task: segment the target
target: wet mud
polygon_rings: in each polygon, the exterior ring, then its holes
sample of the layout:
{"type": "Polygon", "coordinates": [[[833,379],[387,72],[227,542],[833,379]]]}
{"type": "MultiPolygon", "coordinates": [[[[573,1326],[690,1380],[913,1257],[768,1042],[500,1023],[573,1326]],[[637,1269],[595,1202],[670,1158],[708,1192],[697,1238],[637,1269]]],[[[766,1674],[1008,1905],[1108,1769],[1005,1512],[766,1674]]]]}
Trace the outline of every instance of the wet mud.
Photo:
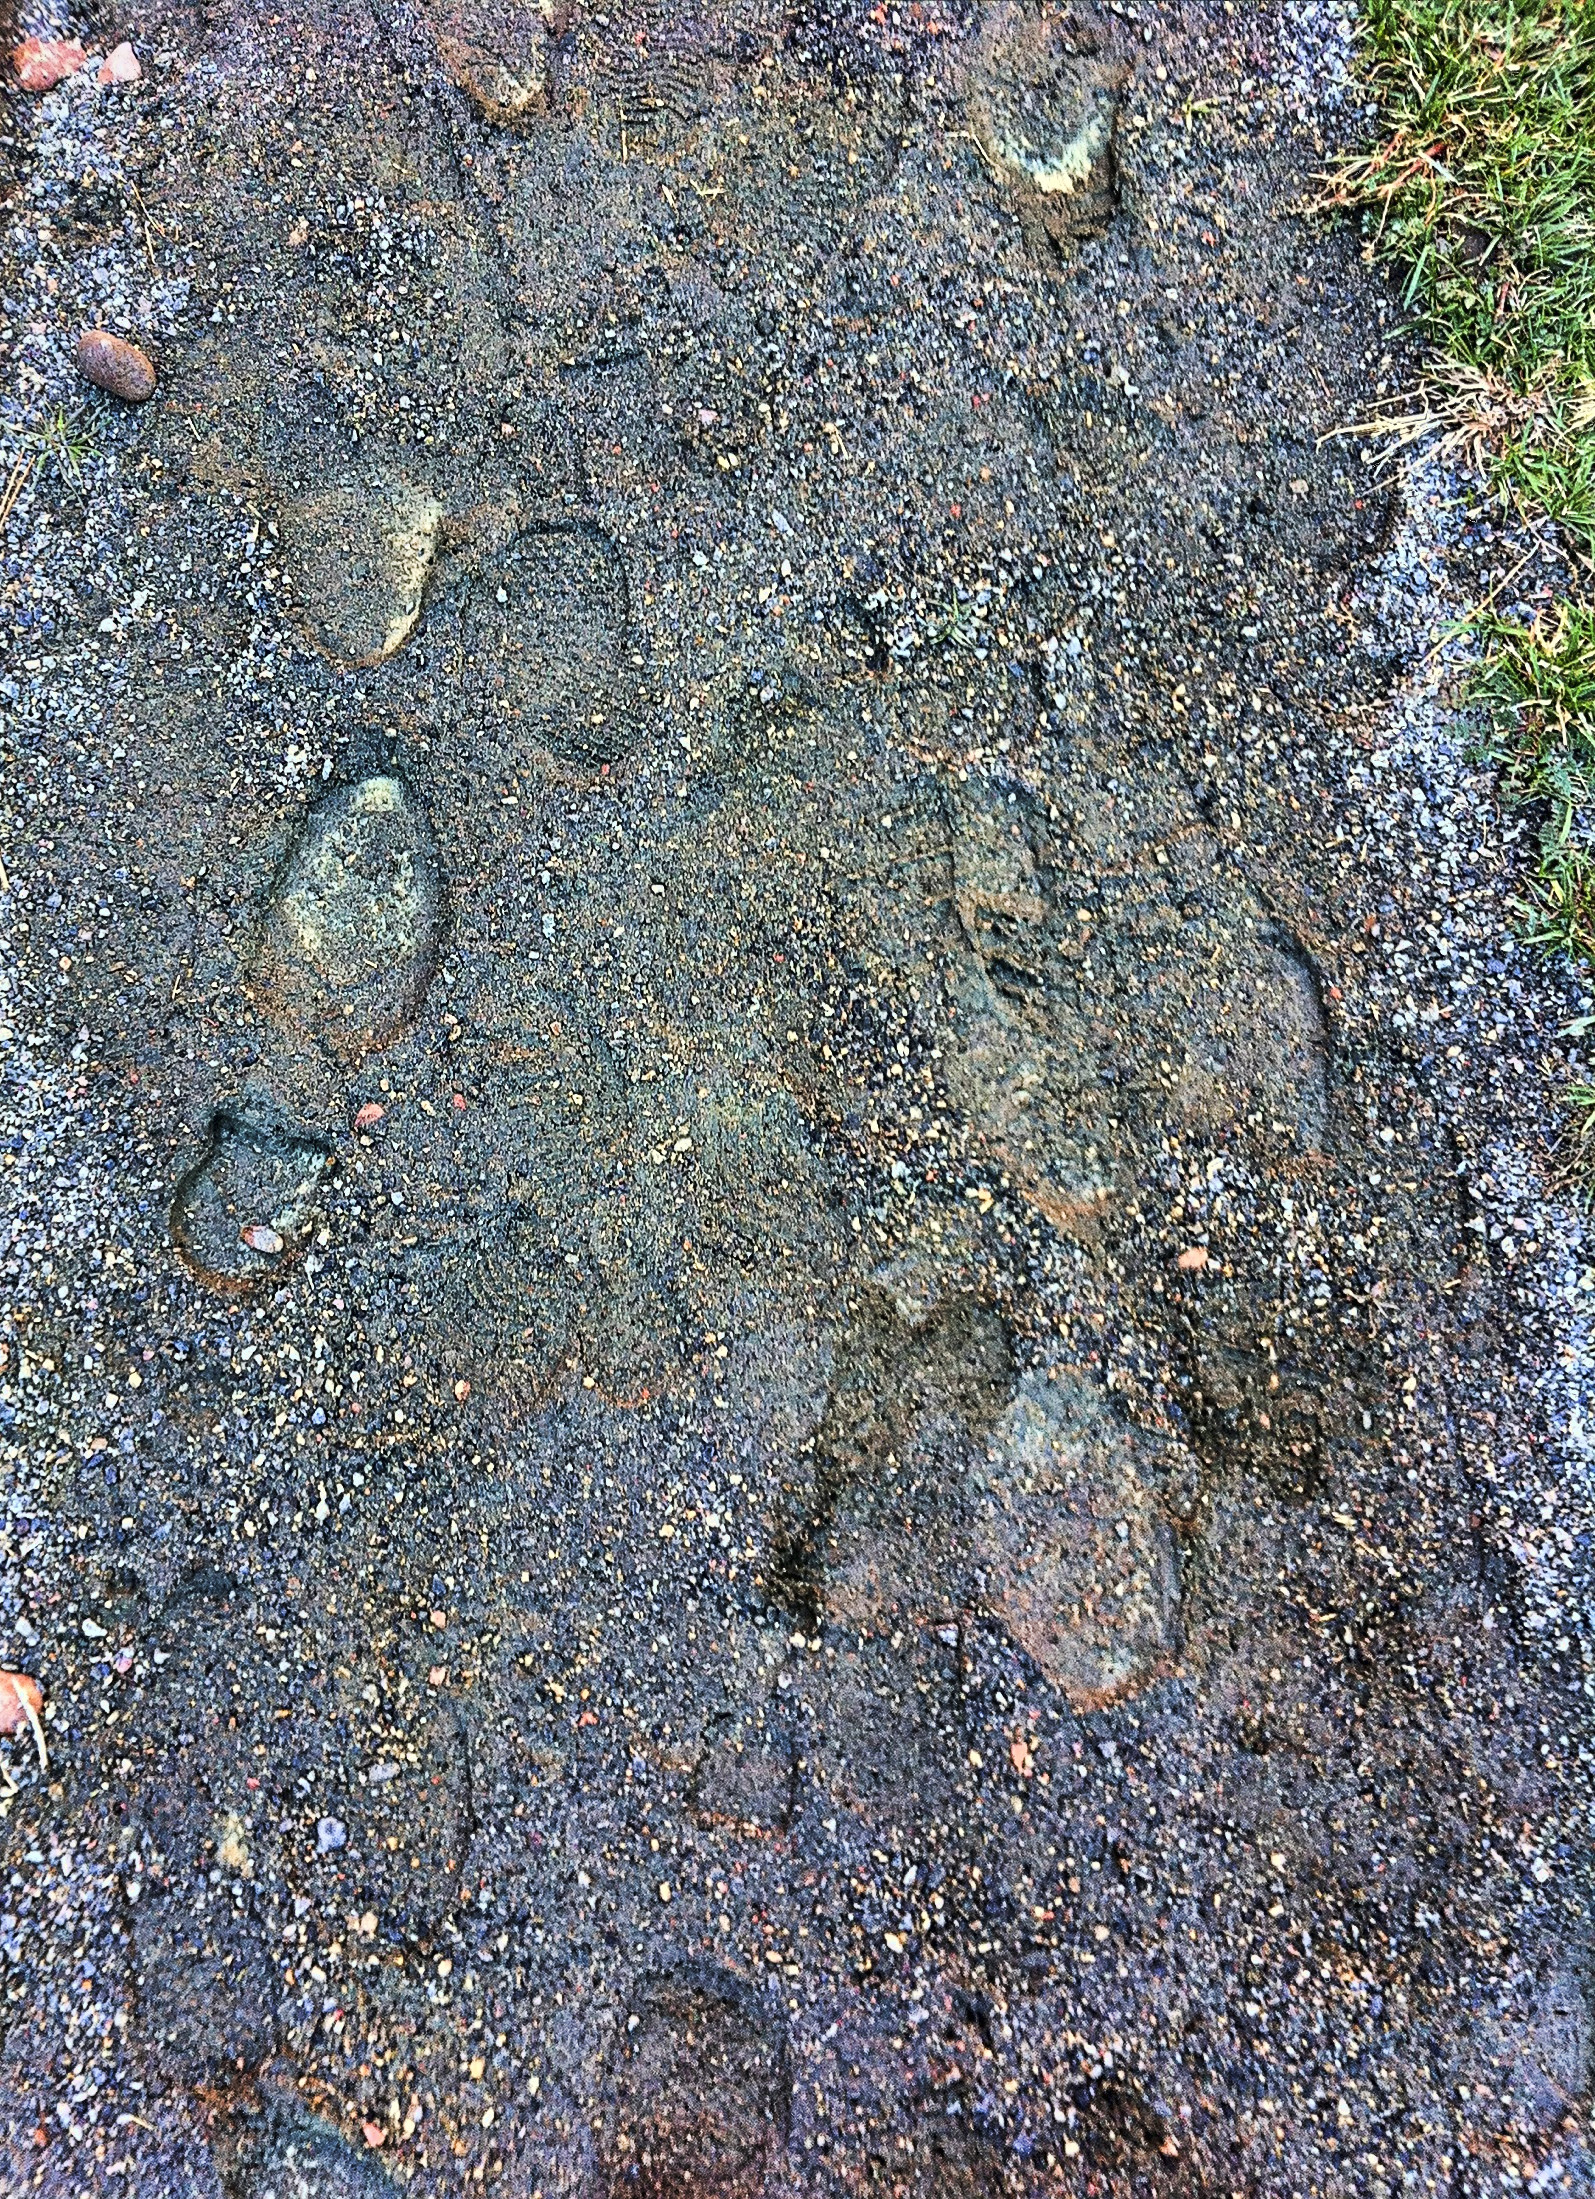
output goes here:
{"type": "MultiPolygon", "coordinates": [[[[7,1846],[94,1840],[116,1891],[121,2054],[151,2112],[96,2152],[18,2111],[9,2187],[306,2199],[404,2190],[738,2199],[795,2188],[903,2194],[1470,2191],[1454,2108],[1479,2087],[1469,2160],[1547,2140],[1589,2087],[1588,1943],[1543,1920],[1499,1932],[1468,1811],[1547,1812],[1555,1780],[1521,1737],[1561,1684],[1500,1630],[1480,1633],[1476,1506],[1445,1394],[1405,1375],[1458,1331],[1460,1225],[1442,1137],[1392,1049],[1345,1035],[1366,909],[1322,759],[1381,703],[1381,674],[1343,646],[1344,595],[1382,546],[1392,496],[1330,432],[1361,404],[1399,317],[1351,239],[1300,214],[1323,145],[1269,88],[1279,24],[1251,11],[574,7],[328,4],[285,17],[231,1],[151,28],[172,59],[138,112],[160,240],[192,280],[148,407],[103,429],[115,458],[76,521],[109,603],[143,589],[136,623],[83,626],[98,699],[74,740],[117,757],[118,816],[60,803],[51,840],[59,1032],[105,1106],[94,1152],[130,1199],[131,1257],[92,1276],[128,1378],[116,1451],[39,1432],[101,1634],[64,1643],[50,1686],[83,1689],[56,1779],[15,1802],[7,1846]]],[[[56,2020],[24,1967],[7,2002],[13,2068],[56,2020]]]]}

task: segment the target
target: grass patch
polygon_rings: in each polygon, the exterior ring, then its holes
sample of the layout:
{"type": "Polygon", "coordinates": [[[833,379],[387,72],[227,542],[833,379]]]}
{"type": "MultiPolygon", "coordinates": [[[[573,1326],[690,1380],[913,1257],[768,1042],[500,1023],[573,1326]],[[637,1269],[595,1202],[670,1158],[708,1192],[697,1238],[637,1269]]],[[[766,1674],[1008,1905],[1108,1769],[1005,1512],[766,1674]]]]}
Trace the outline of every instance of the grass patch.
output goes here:
{"type": "Polygon", "coordinates": [[[1585,553],[1595,548],[1595,0],[1371,0],[1365,20],[1367,69],[1388,133],[1373,151],[1340,164],[1333,197],[1360,210],[1379,254],[1402,270],[1403,294],[1444,357],[1431,391],[1437,417],[1472,433],[1499,480],[1578,535],[1585,553]]]}
{"type": "MultiPolygon", "coordinates": [[[[1439,431],[1443,449],[1485,477],[1526,516],[1544,515],[1556,526],[1574,583],[1566,601],[1528,627],[1485,611],[1474,622],[1484,648],[1477,686],[1509,797],[1543,805],[1545,821],[1526,926],[1535,943],[1595,963],[1595,441],[1595,0],[1367,0],[1364,62],[1387,132],[1375,149],[1340,163],[1330,200],[1359,212],[1376,254],[1399,269],[1405,300],[1437,352],[1416,405],[1388,424],[1399,438],[1439,431]]],[[[1587,1130],[1595,1112],[1587,1098],[1578,1110],[1587,1130]]]]}
{"type": "Polygon", "coordinates": [[[84,418],[84,407],[70,415],[58,404],[52,416],[39,431],[36,446],[38,455],[52,464],[63,485],[77,491],[83,490],[83,466],[96,454],[96,444],[84,418]]]}
{"type": "Polygon", "coordinates": [[[1532,900],[1524,911],[1529,939],[1549,951],[1565,951],[1595,965],[1595,605],[1565,602],[1554,616],[1528,627],[1498,618],[1480,622],[1486,647],[1476,687],[1494,729],[1492,748],[1502,767],[1504,788],[1513,800],[1543,804],[1545,814],[1532,900]]]}

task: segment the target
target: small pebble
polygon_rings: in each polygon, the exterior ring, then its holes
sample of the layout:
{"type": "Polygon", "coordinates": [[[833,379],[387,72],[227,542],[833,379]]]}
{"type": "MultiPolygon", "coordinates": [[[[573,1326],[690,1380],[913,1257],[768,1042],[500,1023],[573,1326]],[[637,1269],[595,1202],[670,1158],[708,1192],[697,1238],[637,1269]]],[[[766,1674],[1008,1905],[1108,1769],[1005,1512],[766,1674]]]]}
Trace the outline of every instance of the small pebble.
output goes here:
{"type": "Polygon", "coordinates": [[[0,1733],[11,1734],[27,1728],[31,1724],[30,1712],[35,1719],[41,1710],[43,1698],[38,1682],[29,1675],[4,1671],[0,1676],[0,1733]]]}
{"type": "Polygon", "coordinates": [[[48,1769],[48,1753],[40,1717],[44,1698],[39,1684],[31,1675],[0,1671],[0,1733],[10,1734],[31,1728],[42,1772],[48,1769]]]}
{"type": "Polygon", "coordinates": [[[317,1852],[323,1854],[343,1849],[347,1838],[346,1827],[342,1821],[330,1816],[317,1821],[317,1852]]]}
{"type": "Polygon", "coordinates": [[[83,47],[76,40],[45,40],[29,37],[13,49],[12,58],[18,83],[24,90],[43,93],[82,68],[86,57],[83,47]]]}
{"type": "Polygon", "coordinates": [[[100,86],[134,83],[142,77],[142,69],[131,43],[124,41],[109,54],[98,71],[97,81],[100,86]]]}
{"type": "Polygon", "coordinates": [[[153,395],[157,384],[154,364],[140,348],[106,330],[86,330],[78,342],[76,358],[79,371],[94,385],[128,403],[141,404],[153,395]]]}
{"type": "Polygon", "coordinates": [[[240,1239],[249,1249],[264,1255],[277,1255],[284,1249],[284,1239],[274,1228],[263,1224],[252,1224],[240,1229],[240,1239]]]}

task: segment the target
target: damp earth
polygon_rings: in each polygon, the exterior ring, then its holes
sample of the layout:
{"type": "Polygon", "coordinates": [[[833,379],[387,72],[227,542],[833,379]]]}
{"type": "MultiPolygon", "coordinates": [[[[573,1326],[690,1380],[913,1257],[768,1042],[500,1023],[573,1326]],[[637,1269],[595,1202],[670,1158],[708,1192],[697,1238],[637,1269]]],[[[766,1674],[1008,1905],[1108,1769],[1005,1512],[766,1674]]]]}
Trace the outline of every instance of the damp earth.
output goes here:
{"type": "Polygon", "coordinates": [[[219,1],[137,20],[142,82],[13,106],[7,315],[74,343],[100,317],[158,352],[159,387],[135,412],[76,390],[93,449],[25,480],[59,601],[6,660],[33,684],[8,736],[10,925],[66,1127],[16,1214],[100,1217],[13,1278],[10,1551],[57,1569],[7,1606],[8,1641],[52,1703],[48,1771],[11,1744],[0,2181],[8,2191],[365,2199],[399,2191],[746,2199],[768,2193],[1477,2194],[1570,2153],[1591,2080],[1590,1945],[1573,1866],[1568,1642],[1532,1635],[1490,1485],[1537,1410],[1519,1301],[1476,1237],[1432,1073],[1445,1037],[1368,1012],[1364,954],[1423,914],[1348,795],[1403,666],[1355,642],[1359,603],[1404,523],[1400,485],[1339,431],[1407,368],[1398,301],[1310,202],[1326,155],[1363,120],[1303,98],[1301,23],[1252,7],[702,5],[219,1]]]}

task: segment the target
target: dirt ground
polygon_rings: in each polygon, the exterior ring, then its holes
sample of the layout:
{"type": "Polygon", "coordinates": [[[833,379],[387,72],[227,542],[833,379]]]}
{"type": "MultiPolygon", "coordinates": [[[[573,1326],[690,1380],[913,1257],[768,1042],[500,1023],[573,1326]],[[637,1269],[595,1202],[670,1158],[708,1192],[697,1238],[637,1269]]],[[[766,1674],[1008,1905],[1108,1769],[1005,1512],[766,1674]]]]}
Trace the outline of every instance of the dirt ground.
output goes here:
{"type": "MultiPolygon", "coordinates": [[[[1513,836],[1483,777],[1432,871],[1419,825],[1380,825],[1385,724],[1421,650],[1367,607],[1406,557],[1412,498],[1342,430],[1410,370],[1397,299],[1310,202],[1327,151],[1366,123],[1323,96],[1345,26],[1223,8],[724,3],[700,13],[468,0],[214,5],[40,27],[137,42],[143,80],[11,101],[4,316],[13,506],[4,567],[7,1070],[6,1655],[46,1688],[48,1770],[26,1730],[8,1745],[0,2186],[16,2193],[621,2195],[1440,2194],[1591,2189],[1587,1714],[1574,1589],[1578,1519],[1513,1494],[1558,1435],[1543,1376],[1561,1348],[1518,1284],[1539,1240],[1476,1187],[1496,1131],[1547,1136],[1572,1005],[1510,942],[1513,836]],[[147,345],[160,388],[134,411],[73,379],[71,345],[100,320],[147,345]],[[1485,1108],[1459,1096],[1501,1062],[1522,1075],[1485,1108]],[[1459,1005],[1415,1005],[1437,966],[1459,1005]]],[[[1446,553],[1464,597],[1518,556],[1475,511],[1446,553]]]]}

